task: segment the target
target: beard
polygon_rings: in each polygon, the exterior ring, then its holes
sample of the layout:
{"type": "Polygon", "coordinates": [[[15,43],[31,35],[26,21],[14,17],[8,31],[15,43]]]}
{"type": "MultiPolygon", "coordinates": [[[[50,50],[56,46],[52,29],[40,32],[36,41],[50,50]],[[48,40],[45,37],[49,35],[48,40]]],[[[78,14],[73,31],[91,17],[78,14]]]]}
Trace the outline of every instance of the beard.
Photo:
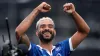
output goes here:
{"type": "Polygon", "coordinates": [[[46,43],[48,43],[52,41],[54,37],[54,33],[52,31],[48,30],[45,30],[41,32],[40,31],[38,35],[41,42],[46,43]],[[46,38],[42,35],[45,33],[48,32],[52,35],[51,36],[50,38],[46,38]]]}

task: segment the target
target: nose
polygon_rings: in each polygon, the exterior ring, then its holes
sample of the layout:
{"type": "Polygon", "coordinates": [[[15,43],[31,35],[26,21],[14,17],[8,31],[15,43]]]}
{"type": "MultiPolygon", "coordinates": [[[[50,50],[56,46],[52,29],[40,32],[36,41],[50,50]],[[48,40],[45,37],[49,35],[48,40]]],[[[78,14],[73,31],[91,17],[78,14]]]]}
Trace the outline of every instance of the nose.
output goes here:
{"type": "Polygon", "coordinates": [[[50,28],[47,26],[44,28],[47,30],[50,28]]]}

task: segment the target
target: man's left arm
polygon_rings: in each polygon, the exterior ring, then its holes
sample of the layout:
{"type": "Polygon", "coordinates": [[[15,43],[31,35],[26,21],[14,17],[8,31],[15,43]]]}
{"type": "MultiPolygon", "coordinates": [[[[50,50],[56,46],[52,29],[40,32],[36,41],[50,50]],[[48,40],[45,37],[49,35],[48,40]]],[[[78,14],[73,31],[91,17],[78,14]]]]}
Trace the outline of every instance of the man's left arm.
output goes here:
{"type": "Polygon", "coordinates": [[[63,8],[64,6],[64,11],[68,13],[71,13],[74,18],[72,19],[74,20],[77,27],[77,31],[76,32],[71,38],[72,46],[74,50],[84,39],[85,39],[88,34],[90,30],[89,26],[87,24],[84,20],[75,10],[75,8],[73,4],[71,3],[68,3],[64,4],[63,8]]]}

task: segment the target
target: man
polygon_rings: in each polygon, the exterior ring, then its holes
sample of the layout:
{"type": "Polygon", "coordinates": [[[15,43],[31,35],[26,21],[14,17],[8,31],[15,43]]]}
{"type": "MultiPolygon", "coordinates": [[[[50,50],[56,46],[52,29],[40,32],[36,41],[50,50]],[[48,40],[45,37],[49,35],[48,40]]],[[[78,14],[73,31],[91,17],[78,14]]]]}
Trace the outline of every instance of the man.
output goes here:
{"type": "Polygon", "coordinates": [[[39,45],[36,45],[30,42],[26,34],[25,33],[27,30],[31,25],[37,15],[41,12],[46,12],[50,11],[51,7],[50,5],[45,2],[43,2],[38,6],[24,19],[19,25],[16,29],[15,31],[17,36],[17,40],[20,40],[21,43],[25,43],[29,48],[28,51],[29,49],[28,55],[31,56],[69,56],[71,50],[72,52],[81,42],[88,34],[90,30],[89,26],[88,26],[81,16],[75,11],[75,8],[73,4],[72,3],[68,3],[64,4],[64,10],[67,14],[68,13],[72,14],[74,18],[73,18],[76,24],[77,28],[77,30],[75,34],[70,38],[60,42],[54,46],[52,43],[52,41],[54,37],[56,34],[55,27],[54,23],[52,19],[48,17],[44,17],[39,20],[36,25],[36,35],[39,37],[40,43],[39,45]]]}

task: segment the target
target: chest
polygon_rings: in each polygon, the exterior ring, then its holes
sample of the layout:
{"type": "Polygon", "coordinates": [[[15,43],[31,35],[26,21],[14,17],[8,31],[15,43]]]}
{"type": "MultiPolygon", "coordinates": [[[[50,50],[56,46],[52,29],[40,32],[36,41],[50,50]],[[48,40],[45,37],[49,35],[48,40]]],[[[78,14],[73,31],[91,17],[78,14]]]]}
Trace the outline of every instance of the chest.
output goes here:
{"type": "Polygon", "coordinates": [[[38,51],[38,56],[68,56],[67,53],[68,52],[65,52],[63,48],[59,47],[56,48],[51,51],[51,53],[48,51],[43,49],[38,51]]]}

